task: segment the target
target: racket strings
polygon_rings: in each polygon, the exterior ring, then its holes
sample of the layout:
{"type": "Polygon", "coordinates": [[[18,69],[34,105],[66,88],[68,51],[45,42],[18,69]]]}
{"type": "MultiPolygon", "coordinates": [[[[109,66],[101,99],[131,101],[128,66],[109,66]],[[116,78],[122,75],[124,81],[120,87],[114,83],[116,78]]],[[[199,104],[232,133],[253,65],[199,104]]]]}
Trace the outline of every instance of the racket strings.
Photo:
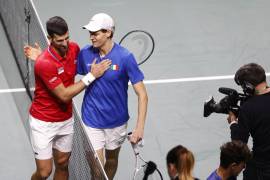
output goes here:
{"type": "Polygon", "coordinates": [[[126,48],[131,52],[133,53],[137,61],[138,65],[140,65],[147,61],[153,53],[155,47],[155,43],[154,39],[150,33],[142,30],[134,30],[127,33],[127,34],[123,36],[119,43],[122,46],[126,48]]]}

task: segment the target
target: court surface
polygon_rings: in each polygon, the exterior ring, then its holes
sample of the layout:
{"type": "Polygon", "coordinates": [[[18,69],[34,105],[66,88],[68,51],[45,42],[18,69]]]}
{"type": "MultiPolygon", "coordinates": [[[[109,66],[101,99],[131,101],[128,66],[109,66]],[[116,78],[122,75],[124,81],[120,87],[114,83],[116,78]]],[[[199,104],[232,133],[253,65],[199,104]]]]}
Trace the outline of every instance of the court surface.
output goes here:
{"type": "MultiPolygon", "coordinates": [[[[265,0],[261,1],[233,0],[206,0],[202,1],[190,0],[173,0],[169,1],[151,0],[146,1],[116,0],[107,1],[103,0],[95,0],[89,1],[85,0],[77,1],[73,0],[67,1],[61,0],[55,1],[51,0],[41,1],[34,0],[43,25],[49,17],[59,15],[65,18],[69,24],[71,38],[82,47],[89,42],[89,34],[80,27],[87,24],[91,16],[99,12],[105,12],[111,15],[116,21],[116,30],[114,38],[117,43],[127,32],[137,29],[145,30],[151,33],[155,39],[156,45],[154,53],[148,61],[141,66],[145,76],[145,81],[149,97],[149,105],[145,133],[145,146],[142,151],[143,158],[155,161],[163,173],[164,179],[168,179],[166,168],[166,154],[171,147],[181,144],[189,148],[195,155],[196,161],[194,176],[204,179],[219,165],[219,148],[221,144],[230,140],[229,129],[226,119],[226,115],[214,114],[207,118],[203,118],[203,103],[212,94],[217,101],[224,96],[217,91],[219,87],[229,87],[240,90],[232,80],[232,76],[241,65],[251,62],[256,62],[260,64],[269,72],[270,38],[270,22],[265,19],[269,16],[270,1],[265,0]]],[[[134,163],[133,153],[130,145],[127,141],[121,150],[118,171],[115,179],[131,179],[134,163]]],[[[135,124],[137,109],[137,100],[131,86],[129,92],[129,109],[131,117],[129,124],[130,132],[135,124]]],[[[17,143],[27,149],[27,163],[32,164],[27,171],[33,171],[30,147],[27,140],[22,141],[14,139],[17,143]]],[[[75,98],[76,106],[81,107],[83,92],[75,98]]],[[[14,104],[10,104],[9,109],[15,108],[14,104]]],[[[16,131],[22,131],[21,127],[17,127],[16,131]]],[[[0,95],[1,98],[7,98],[6,95],[0,95]]],[[[1,171],[3,166],[7,166],[1,163],[1,171]]],[[[5,116],[11,119],[17,118],[5,116]]],[[[7,107],[5,103],[2,107],[7,107]]],[[[15,160],[11,158],[14,164],[15,160]]],[[[1,60],[5,59],[5,55],[1,60]]]]}

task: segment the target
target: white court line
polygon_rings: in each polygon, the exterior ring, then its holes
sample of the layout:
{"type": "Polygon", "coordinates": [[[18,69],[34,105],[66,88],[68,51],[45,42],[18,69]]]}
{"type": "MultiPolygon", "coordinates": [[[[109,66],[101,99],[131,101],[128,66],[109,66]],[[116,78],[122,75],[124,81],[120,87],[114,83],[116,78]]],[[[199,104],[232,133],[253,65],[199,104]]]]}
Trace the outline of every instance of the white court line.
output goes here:
{"type": "MultiPolygon", "coordinates": [[[[173,83],[186,82],[203,81],[220,80],[229,79],[233,79],[234,77],[234,75],[227,75],[223,76],[216,76],[200,77],[186,78],[170,79],[152,80],[146,80],[145,79],[144,84],[156,84],[173,83]]],[[[27,90],[24,88],[17,88],[13,89],[0,89],[0,94],[5,93],[26,92],[25,91],[27,90]]],[[[270,76],[270,73],[266,73],[266,76],[270,76]]],[[[32,91],[34,91],[34,88],[29,89],[32,91]]]]}
{"type": "MultiPolygon", "coordinates": [[[[143,82],[146,84],[154,84],[171,83],[187,82],[202,81],[219,80],[229,79],[233,79],[234,77],[234,75],[225,75],[223,76],[215,76],[201,77],[185,78],[173,79],[169,79],[153,80],[147,80],[143,82]]],[[[270,73],[266,73],[266,76],[270,76],[270,73]]]]}
{"type": "Polygon", "coordinates": [[[146,84],[156,84],[171,83],[188,82],[201,81],[218,80],[230,79],[234,78],[234,75],[228,75],[224,76],[217,76],[201,77],[185,78],[173,79],[169,79],[153,80],[147,80],[143,82],[146,84]]]}
{"type": "MultiPolygon", "coordinates": [[[[24,88],[15,88],[13,89],[0,89],[0,94],[3,93],[11,93],[22,92],[26,92],[26,89],[24,88]]],[[[34,88],[30,88],[31,91],[34,91],[34,88]]]]}

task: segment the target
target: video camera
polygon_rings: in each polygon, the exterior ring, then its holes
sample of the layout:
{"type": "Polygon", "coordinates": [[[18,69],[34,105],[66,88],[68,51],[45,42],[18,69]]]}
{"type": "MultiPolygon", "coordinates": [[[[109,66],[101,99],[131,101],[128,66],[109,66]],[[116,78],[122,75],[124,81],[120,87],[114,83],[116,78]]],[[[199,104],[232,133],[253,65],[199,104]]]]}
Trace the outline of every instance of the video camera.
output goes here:
{"type": "Polygon", "coordinates": [[[234,89],[224,87],[220,87],[219,90],[219,92],[228,95],[221,99],[219,103],[216,103],[213,97],[213,96],[208,100],[204,103],[204,117],[208,117],[211,113],[216,112],[214,113],[219,113],[228,114],[230,110],[231,111],[238,117],[239,110],[240,106],[251,96],[246,95],[248,94],[239,93],[234,89]]]}

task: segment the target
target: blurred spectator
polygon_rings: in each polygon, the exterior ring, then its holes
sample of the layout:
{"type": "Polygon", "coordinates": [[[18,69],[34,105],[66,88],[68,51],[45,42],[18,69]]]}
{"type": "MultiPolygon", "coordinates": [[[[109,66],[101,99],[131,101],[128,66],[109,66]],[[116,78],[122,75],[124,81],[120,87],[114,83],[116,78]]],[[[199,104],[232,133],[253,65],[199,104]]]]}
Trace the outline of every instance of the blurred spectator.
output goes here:
{"type": "Polygon", "coordinates": [[[219,167],[215,171],[211,173],[207,180],[231,180],[236,179],[236,178],[239,174],[245,167],[246,163],[251,157],[251,153],[248,147],[245,143],[243,143],[240,141],[231,141],[233,142],[228,142],[224,144],[220,147],[221,152],[220,153],[220,163],[219,167]]]}
{"type": "Polygon", "coordinates": [[[168,174],[171,180],[198,180],[198,179],[193,177],[192,174],[192,173],[194,166],[195,161],[193,153],[190,151],[185,147],[181,145],[178,145],[170,150],[167,154],[166,161],[167,159],[167,166],[168,174]]]}

